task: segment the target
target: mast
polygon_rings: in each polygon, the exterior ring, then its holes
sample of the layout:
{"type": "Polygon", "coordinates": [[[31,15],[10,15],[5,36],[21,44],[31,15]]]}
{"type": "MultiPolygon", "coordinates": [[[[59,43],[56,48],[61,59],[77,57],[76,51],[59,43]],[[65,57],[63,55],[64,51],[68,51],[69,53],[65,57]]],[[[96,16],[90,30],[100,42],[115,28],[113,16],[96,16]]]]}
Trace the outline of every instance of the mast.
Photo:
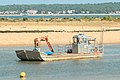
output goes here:
{"type": "Polygon", "coordinates": [[[104,48],[103,41],[104,29],[105,28],[101,27],[101,33],[99,45],[99,51],[102,53],[104,53],[104,48]]]}
{"type": "Polygon", "coordinates": [[[104,31],[104,28],[102,26],[101,31],[101,35],[99,45],[102,45],[103,43],[103,37],[104,33],[103,35],[104,31]]]}
{"type": "Polygon", "coordinates": [[[82,31],[84,35],[84,27],[82,25],[82,31]]]}

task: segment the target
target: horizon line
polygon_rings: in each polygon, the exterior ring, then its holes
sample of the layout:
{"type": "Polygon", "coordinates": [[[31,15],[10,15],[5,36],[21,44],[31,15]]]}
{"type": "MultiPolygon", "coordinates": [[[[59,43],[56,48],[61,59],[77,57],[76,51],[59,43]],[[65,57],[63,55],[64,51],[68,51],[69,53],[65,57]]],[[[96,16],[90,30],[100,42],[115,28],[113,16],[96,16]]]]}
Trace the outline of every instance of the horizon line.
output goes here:
{"type": "Polygon", "coordinates": [[[97,3],[50,3],[40,4],[36,3],[32,4],[28,3],[29,4],[0,4],[0,6],[4,6],[13,5],[48,5],[61,4],[99,4],[112,3],[120,3],[120,2],[99,2],[97,3]]]}

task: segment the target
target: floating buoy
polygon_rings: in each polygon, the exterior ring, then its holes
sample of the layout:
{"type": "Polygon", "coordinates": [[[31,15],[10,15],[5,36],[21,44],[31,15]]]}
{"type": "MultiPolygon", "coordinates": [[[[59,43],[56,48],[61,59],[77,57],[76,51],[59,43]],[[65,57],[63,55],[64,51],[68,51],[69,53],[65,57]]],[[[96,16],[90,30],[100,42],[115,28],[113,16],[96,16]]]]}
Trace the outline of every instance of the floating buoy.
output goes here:
{"type": "Polygon", "coordinates": [[[21,72],[20,74],[20,78],[25,78],[26,74],[25,72],[21,72]]]}

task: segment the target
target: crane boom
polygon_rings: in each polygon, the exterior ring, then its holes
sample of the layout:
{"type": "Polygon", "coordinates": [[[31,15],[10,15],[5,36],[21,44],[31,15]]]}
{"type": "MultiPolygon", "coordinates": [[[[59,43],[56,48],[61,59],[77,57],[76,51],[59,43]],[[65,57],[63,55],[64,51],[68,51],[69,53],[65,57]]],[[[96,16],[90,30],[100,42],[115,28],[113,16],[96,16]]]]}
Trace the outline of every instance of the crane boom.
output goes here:
{"type": "Polygon", "coordinates": [[[35,38],[34,40],[34,44],[35,48],[38,48],[40,40],[41,41],[46,41],[47,44],[51,52],[55,52],[54,51],[49,41],[48,42],[48,37],[46,35],[45,37],[35,38]]]}

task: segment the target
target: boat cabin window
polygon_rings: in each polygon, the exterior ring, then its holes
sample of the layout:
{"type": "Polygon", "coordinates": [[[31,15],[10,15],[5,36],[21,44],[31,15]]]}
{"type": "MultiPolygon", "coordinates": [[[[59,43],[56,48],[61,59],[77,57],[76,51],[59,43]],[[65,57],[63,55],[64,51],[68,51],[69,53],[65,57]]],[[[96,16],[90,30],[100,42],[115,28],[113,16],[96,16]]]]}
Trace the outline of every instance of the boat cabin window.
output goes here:
{"type": "Polygon", "coordinates": [[[73,38],[73,43],[78,43],[79,42],[78,38],[73,38]]]}
{"type": "Polygon", "coordinates": [[[82,38],[79,38],[79,43],[82,43],[82,38]]]}
{"type": "Polygon", "coordinates": [[[87,38],[84,38],[84,43],[87,43],[87,38]]]}
{"type": "Polygon", "coordinates": [[[88,42],[87,38],[81,38],[83,37],[79,38],[75,38],[77,37],[73,38],[73,43],[80,43],[78,44],[83,43],[87,43],[88,42]]]}

